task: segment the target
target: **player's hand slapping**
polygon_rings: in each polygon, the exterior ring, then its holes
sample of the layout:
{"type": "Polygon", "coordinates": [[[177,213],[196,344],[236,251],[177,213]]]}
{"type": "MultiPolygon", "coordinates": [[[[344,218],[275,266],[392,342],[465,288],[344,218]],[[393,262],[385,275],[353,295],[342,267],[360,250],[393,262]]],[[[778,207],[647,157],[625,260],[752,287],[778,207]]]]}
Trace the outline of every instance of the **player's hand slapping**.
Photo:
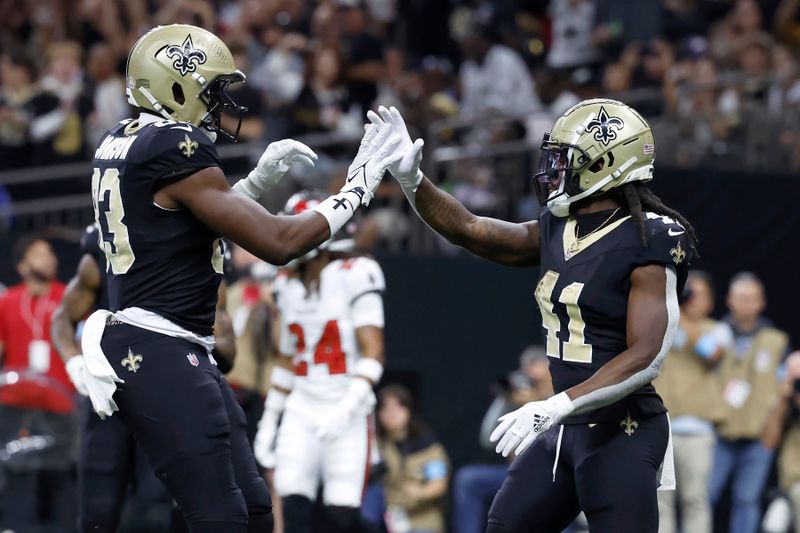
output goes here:
{"type": "Polygon", "coordinates": [[[377,114],[370,110],[367,115],[371,123],[375,125],[381,125],[386,124],[390,126],[393,134],[399,141],[396,149],[399,156],[389,167],[389,171],[398,181],[409,200],[414,204],[414,196],[423,176],[420,167],[422,159],[422,149],[424,145],[424,140],[420,138],[412,141],[403,117],[394,105],[388,109],[384,106],[380,106],[377,114]]]}
{"type": "Polygon", "coordinates": [[[235,184],[233,188],[257,201],[261,195],[274,187],[288,171],[294,162],[313,168],[318,157],[313,150],[301,142],[291,139],[285,139],[269,144],[259,160],[256,166],[246,177],[235,184]]]}
{"type": "Polygon", "coordinates": [[[515,454],[519,455],[526,449],[542,434],[569,415],[575,409],[571,399],[567,395],[565,391],[543,401],[529,402],[518,409],[499,418],[499,424],[490,437],[491,442],[497,442],[496,451],[507,457],[512,450],[516,449],[515,454]]]}
{"type": "Polygon", "coordinates": [[[349,192],[356,194],[360,205],[368,206],[387,169],[393,166],[401,159],[402,155],[399,150],[402,141],[394,134],[391,126],[383,123],[377,124],[371,123],[365,125],[365,132],[356,156],[348,169],[345,183],[340,192],[345,193],[349,192]]]}

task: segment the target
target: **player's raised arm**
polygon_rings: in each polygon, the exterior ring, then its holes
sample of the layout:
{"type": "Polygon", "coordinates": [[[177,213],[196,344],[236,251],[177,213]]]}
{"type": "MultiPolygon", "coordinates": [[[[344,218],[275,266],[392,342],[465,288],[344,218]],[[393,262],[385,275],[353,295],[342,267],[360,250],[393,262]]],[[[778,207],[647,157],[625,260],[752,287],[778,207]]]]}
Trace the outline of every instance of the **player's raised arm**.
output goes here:
{"type": "Polygon", "coordinates": [[[401,114],[396,108],[379,107],[380,116],[371,111],[367,114],[373,124],[390,124],[400,141],[398,150],[403,156],[388,169],[398,181],[411,205],[423,221],[435,231],[452,243],[462,247],[475,254],[495,262],[512,266],[526,266],[538,264],[539,254],[539,228],[537,222],[513,223],[492,218],[476,216],[451,195],[437,188],[419,169],[422,157],[423,139],[412,142],[401,114]]]}
{"type": "Polygon", "coordinates": [[[155,195],[155,202],[166,209],[186,207],[202,222],[214,231],[233,241],[260,258],[272,264],[282,265],[318,246],[345,225],[359,206],[368,205],[389,164],[399,158],[396,148],[399,142],[391,137],[392,132],[389,125],[368,125],[358,153],[349,169],[346,182],[341,191],[314,207],[312,211],[295,216],[273,216],[236,185],[230,188],[222,171],[217,167],[208,167],[161,189],[155,195]]]}

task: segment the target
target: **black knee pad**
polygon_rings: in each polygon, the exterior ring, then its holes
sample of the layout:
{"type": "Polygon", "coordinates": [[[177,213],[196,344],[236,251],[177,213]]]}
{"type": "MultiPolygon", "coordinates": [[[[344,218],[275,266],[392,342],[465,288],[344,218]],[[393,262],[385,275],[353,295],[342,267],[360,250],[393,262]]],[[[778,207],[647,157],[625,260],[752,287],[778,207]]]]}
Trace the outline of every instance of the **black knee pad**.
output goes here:
{"type": "Polygon", "coordinates": [[[310,520],[313,503],[308,497],[297,495],[290,495],[282,498],[282,505],[284,524],[284,530],[288,533],[310,533],[310,520]]]}
{"type": "Polygon", "coordinates": [[[359,508],[339,506],[327,506],[325,507],[328,520],[336,533],[361,533],[365,531],[362,521],[359,508]]]}

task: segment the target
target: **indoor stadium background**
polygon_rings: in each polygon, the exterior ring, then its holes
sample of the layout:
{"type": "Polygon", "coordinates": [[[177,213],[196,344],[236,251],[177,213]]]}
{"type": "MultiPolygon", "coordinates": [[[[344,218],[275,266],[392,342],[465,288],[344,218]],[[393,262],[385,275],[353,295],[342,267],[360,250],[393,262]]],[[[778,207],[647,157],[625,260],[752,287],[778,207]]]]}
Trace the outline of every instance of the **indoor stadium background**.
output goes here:
{"type": "MultiPolygon", "coordinates": [[[[0,287],[19,283],[14,245],[32,234],[49,240],[58,259],[58,279],[65,282],[75,273],[83,229],[94,220],[90,197],[91,155],[101,132],[131,113],[124,96],[124,65],[129,47],[146,30],[158,24],[191,23],[217,32],[231,48],[248,84],[231,92],[247,108],[239,144],[218,142],[226,176],[235,180],[247,173],[269,142],[291,136],[311,146],[321,158],[313,170],[295,169],[263,201],[274,214],[292,193],[304,189],[338,190],[359,143],[366,110],[381,104],[401,109],[415,137],[425,138],[423,171],[476,213],[517,221],[536,218],[540,209],[531,182],[541,138],[558,116],[581,99],[600,96],[617,98],[641,111],[654,127],[658,153],[652,190],[696,225],[701,254],[693,266],[712,275],[716,304],[713,317],[725,317],[727,284],[738,272],[752,272],[763,281],[767,304],[764,316],[791,336],[793,347],[800,341],[798,312],[800,235],[800,0],[4,0],[0,0],[0,287]],[[478,51],[501,47],[503,53],[482,64],[468,61],[478,51]]],[[[401,382],[412,390],[420,415],[443,444],[451,461],[451,490],[442,509],[455,532],[453,474],[466,465],[503,463],[479,441],[481,421],[492,400],[515,384],[505,377],[519,367],[520,353],[541,341],[541,319],[533,298],[538,270],[502,268],[466,254],[435,235],[412,213],[395,181],[388,178],[359,222],[358,245],[379,260],[386,275],[386,383],[401,382]]],[[[38,520],[29,531],[65,531],[56,522],[73,507],[74,478],[66,475],[53,482],[31,474],[24,497],[8,494],[9,474],[72,469],[72,446],[59,447],[58,458],[41,458],[48,447],[14,448],[30,431],[59,432],[47,425],[26,427],[0,427],[5,449],[0,448],[0,506],[7,512],[9,502],[26,502],[38,520]]],[[[254,273],[268,285],[269,270],[234,260],[229,282],[254,273]]],[[[715,508],[715,532],[728,531],[729,494],[715,508]]],[[[762,492],[764,507],[782,490],[775,469],[762,492]]],[[[61,432],[55,440],[73,442],[61,432]]]]}

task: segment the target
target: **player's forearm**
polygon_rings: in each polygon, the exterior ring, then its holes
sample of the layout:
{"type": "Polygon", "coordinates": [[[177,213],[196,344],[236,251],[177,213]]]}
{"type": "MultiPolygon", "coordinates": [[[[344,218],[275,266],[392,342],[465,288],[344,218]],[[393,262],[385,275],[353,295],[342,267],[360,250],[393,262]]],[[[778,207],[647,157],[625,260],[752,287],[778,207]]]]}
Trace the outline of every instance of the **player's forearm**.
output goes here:
{"type": "Polygon", "coordinates": [[[622,353],[604,365],[589,379],[567,390],[567,394],[573,401],[575,408],[574,414],[589,412],[616,402],[629,395],[653,380],[657,376],[660,369],[660,361],[656,363],[657,352],[634,347],[622,353]]]}
{"type": "Polygon", "coordinates": [[[423,177],[415,195],[415,207],[420,217],[435,231],[452,243],[472,251],[476,246],[478,239],[474,229],[478,221],[478,217],[465,208],[461,203],[449,194],[436,187],[427,177],[423,177]]]}
{"type": "Polygon", "coordinates": [[[537,263],[539,246],[538,225],[534,222],[519,224],[486,217],[479,217],[473,214],[452,196],[436,187],[424,176],[414,196],[414,205],[420,217],[435,231],[457,246],[461,246],[472,253],[498,263],[513,266],[529,266],[537,263]]]}
{"type": "Polygon", "coordinates": [[[66,362],[73,356],[81,354],[81,349],[76,340],[76,328],[74,323],[70,319],[66,310],[63,306],[59,306],[54,313],[51,320],[51,339],[53,344],[63,360],[66,362]]]}

